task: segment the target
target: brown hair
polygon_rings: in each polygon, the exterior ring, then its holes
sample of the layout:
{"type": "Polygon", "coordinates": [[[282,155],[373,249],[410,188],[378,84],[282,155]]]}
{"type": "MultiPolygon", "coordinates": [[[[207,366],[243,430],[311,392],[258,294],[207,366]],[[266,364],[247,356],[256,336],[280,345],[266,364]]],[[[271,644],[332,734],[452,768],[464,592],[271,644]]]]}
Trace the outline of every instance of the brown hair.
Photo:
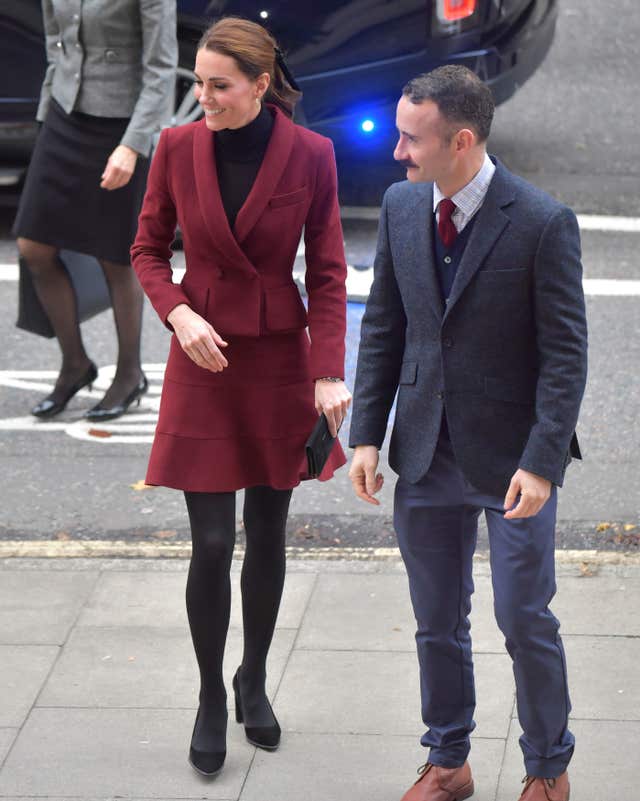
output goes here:
{"type": "Polygon", "coordinates": [[[270,84],[264,97],[265,101],[275,104],[292,118],[295,104],[301,97],[302,93],[293,88],[287,80],[276,56],[278,49],[277,43],[273,36],[262,26],[244,18],[230,16],[220,19],[205,31],[198,45],[198,50],[203,48],[234,58],[241,72],[254,81],[260,75],[267,72],[270,76],[270,84]]]}

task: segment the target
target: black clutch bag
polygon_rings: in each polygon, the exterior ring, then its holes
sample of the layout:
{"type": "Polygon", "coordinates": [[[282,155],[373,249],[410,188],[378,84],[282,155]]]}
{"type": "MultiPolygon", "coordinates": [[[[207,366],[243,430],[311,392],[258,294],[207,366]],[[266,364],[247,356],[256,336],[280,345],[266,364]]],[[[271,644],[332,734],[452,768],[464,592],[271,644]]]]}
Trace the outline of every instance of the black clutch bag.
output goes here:
{"type": "MultiPolygon", "coordinates": [[[[82,322],[110,307],[111,303],[107,284],[101,267],[98,261],[91,256],[61,249],[60,257],[70,277],[76,295],[79,321],[82,322]]],[[[44,337],[51,338],[55,335],[48,317],[38,298],[29,269],[22,259],[20,259],[19,276],[18,317],[16,327],[44,337]]]]}
{"type": "Polygon", "coordinates": [[[305,445],[307,460],[307,467],[309,476],[315,478],[319,476],[323,469],[330,454],[336,439],[330,434],[326,417],[323,412],[320,416],[314,428],[305,445]]]}

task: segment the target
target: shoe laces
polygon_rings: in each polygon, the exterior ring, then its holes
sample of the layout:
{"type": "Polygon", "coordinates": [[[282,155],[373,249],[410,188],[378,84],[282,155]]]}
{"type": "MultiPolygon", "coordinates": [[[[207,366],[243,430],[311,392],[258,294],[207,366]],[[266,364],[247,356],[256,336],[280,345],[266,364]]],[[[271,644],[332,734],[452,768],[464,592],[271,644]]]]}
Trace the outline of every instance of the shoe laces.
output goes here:
{"type": "MultiPolygon", "coordinates": [[[[525,775],[522,781],[522,783],[526,785],[523,792],[527,790],[530,785],[539,777],[525,775]]],[[[549,789],[553,789],[556,784],[556,778],[544,778],[543,781],[549,789]]]]}
{"type": "Polygon", "coordinates": [[[433,767],[433,763],[428,762],[418,768],[417,771],[419,777],[415,784],[419,783],[429,771],[433,767]]]}

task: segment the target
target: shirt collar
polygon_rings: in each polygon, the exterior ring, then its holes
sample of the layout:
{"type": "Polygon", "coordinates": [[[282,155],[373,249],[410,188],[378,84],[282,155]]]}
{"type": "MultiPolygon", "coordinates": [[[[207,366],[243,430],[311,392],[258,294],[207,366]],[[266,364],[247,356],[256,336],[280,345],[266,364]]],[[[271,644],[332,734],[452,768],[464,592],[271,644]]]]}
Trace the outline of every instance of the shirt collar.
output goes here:
{"type": "MultiPolygon", "coordinates": [[[[484,161],[478,173],[461,189],[450,198],[458,208],[467,217],[473,216],[483,201],[496,168],[487,153],[485,152],[484,161]]],[[[446,197],[434,181],[433,188],[433,208],[434,214],[441,200],[446,197]]]]}

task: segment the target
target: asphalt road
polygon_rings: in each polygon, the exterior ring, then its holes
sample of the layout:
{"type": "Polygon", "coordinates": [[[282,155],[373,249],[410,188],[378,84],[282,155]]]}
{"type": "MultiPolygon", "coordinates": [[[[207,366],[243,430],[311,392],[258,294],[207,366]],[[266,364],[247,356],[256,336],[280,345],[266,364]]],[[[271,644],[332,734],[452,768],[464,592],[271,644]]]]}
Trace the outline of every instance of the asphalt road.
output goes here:
{"type": "MultiPolygon", "coordinates": [[[[87,395],[77,397],[56,423],[33,425],[27,410],[43,394],[59,362],[56,343],[29,336],[14,327],[18,283],[0,279],[0,471],[0,539],[113,539],[175,541],[189,536],[181,494],[167,489],[137,489],[144,472],[169,336],[147,307],[143,337],[143,357],[152,378],[152,391],[140,407],[113,426],[108,437],[90,436],[81,414],[94,400],[87,395]]],[[[510,168],[569,203],[580,213],[640,217],[638,130],[640,126],[640,103],[635,92],[636,78],[631,57],[640,36],[640,20],[633,1],[609,2],[566,0],[562,3],[556,41],[542,69],[507,103],[498,109],[490,147],[510,168]]],[[[640,429],[638,422],[640,346],[640,296],[588,295],[590,335],[590,377],[579,426],[586,461],[571,466],[560,500],[558,546],[564,548],[638,549],[640,537],[640,429]]],[[[392,545],[391,512],[392,472],[386,467],[381,509],[374,509],[354,499],[344,468],[330,484],[307,482],[293,493],[290,544],[303,546],[392,545]]],[[[640,232],[583,231],[585,278],[640,281],[640,232]]],[[[364,166],[356,153],[341,169],[341,180],[352,198],[359,191],[365,204],[377,205],[385,185],[399,176],[389,157],[364,166]]],[[[116,356],[111,316],[104,314],[83,326],[88,351],[106,375],[116,356]]],[[[350,264],[370,265],[375,241],[375,222],[345,220],[347,253],[350,264]]],[[[351,304],[349,312],[348,374],[353,378],[362,305],[351,304]]],[[[0,219],[0,264],[16,263],[15,249],[9,234],[10,214],[5,211],[0,219]]]]}

